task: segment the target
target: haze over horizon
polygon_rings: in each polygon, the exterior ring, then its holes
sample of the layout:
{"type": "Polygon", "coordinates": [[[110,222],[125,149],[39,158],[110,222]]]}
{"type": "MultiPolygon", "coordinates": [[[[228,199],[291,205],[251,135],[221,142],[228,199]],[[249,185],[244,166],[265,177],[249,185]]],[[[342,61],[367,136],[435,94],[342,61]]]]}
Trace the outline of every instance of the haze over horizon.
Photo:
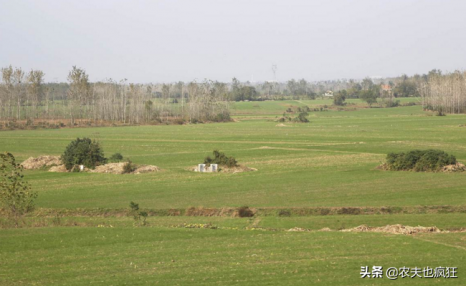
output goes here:
{"type": "Polygon", "coordinates": [[[461,36],[466,25],[466,1],[453,0],[441,1],[426,0],[390,1],[307,1],[303,0],[285,1],[216,1],[212,0],[190,1],[50,1],[12,1],[0,0],[0,34],[3,43],[0,47],[0,67],[11,65],[26,70],[39,69],[45,72],[45,82],[65,81],[70,68],[75,65],[86,70],[92,82],[111,78],[118,80],[126,78],[131,82],[166,82],[210,79],[228,82],[235,76],[242,81],[261,81],[273,79],[272,64],[277,65],[277,81],[304,78],[309,81],[376,76],[390,77],[405,74],[425,73],[434,68],[446,71],[463,70],[465,66],[466,37],[461,36]]]}

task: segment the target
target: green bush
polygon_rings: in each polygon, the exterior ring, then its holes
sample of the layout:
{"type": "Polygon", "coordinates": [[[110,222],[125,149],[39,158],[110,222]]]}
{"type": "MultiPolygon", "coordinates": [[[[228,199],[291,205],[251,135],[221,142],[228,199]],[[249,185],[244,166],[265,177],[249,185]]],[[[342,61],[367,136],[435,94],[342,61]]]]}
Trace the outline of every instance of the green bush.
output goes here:
{"type": "Polygon", "coordinates": [[[306,112],[301,112],[294,120],[296,122],[307,123],[310,121],[307,119],[308,113],[306,112]]]}
{"type": "Polygon", "coordinates": [[[140,211],[139,206],[140,205],[132,201],[130,203],[130,209],[131,209],[130,213],[132,214],[136,224],[140,223],[139,224],[144,226],[147,225],[146,218],[147,220],[148,214],[148,213],[144,211],[140,211]],[[142,217],[142,221],[141,223],[141,219],[142,217]]]}
{"type": "Polygon", "coordinates": [[[209,157],[208,155],[204,160],[204,164],[210,165],[211,164],[216,164],[225,166],[230,167],[234,167],[238,165],[238,164],[235,158],[231,156],[227,157],[223,152],[219,152],[218,150],[214,150],[213,152],[214,158],[209,157]]]}
{"type": "Polygon", "coordinates": [[[66,148],[64,153],[61,157],[62,162],[65,166],[67,170],[71,170],[75,165],[83,165],[88,168],[92,169],[99,165],[104,164],[108,161],[104,156],[103,150],[101,148],[99,143],[88,138],[78,138],[71,142],[66,148]]]}
{"type": "Polygon", "coordinates": [[[132,162],[132,161],[128,159],[128,160],[123,167],[123,172],[124,174],[133,173],[131,172],[135,171],[136,167],[135,166],[132,162]]]}
{"type": "Polygon", "coordinates": [[[119,162],[123,160],[123,158],[122,154],[118,153],[114,153],[111,157],[110,155],[109,161],[112,162],[119,162]]]}
{"type": "Polygon", "coordinates": [[[444,166],[454,164],[456,164],[456,159],[453,155],[449,155],[443,151],[430,149],[428,150],[415,150],[405,153],[402,152],[398,153],[390,153],[387,155],[386,162],[388,169],[398,171],[402,170],[425,171],[436,171],[440,170],[444,166]]]}

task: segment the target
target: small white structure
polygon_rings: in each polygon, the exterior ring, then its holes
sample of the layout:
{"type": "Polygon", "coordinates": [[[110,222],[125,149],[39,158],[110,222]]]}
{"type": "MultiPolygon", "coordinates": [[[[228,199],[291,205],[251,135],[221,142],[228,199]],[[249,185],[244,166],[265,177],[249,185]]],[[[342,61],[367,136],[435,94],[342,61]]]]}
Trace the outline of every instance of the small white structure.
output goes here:
{"type": "Polygon", "coordinates": [[[218,164],[210,164],[210,166],[206,166],[206,164],[198,164],[198,167],[196,169],[197,172],[218,172],[218,164]]]}
{"type": "Polygon", "coordinates": [[[81,171],[85,170],[84,169],[84,165],[79,165],[80,172],[81,171]]]}
{"type": "Polygon", "coordinates": [[[327,91],[324,93],[325,98],[326,97],[332,97],[333,95],[333,91],[329,91],[331,90],[327,91]]]}

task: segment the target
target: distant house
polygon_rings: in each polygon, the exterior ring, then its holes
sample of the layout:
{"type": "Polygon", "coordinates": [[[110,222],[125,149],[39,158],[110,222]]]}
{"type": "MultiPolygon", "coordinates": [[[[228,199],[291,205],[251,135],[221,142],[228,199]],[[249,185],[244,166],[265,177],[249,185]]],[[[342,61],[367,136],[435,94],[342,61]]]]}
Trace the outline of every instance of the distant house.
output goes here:
{"type": "Polygon", "coordinates": [[[382,91],[392,92],[390,91],[392,91],[392,87],[391,86],[387,84],[386,86],[386,84],[382,84],[381,87],[382,91]]]}
{"type": "Polygon", "coordinates": [[[329,91],[331,90],[327,91],[324,93],[324,96],[329,97],[333,97],[333,91],[329,91]]]}

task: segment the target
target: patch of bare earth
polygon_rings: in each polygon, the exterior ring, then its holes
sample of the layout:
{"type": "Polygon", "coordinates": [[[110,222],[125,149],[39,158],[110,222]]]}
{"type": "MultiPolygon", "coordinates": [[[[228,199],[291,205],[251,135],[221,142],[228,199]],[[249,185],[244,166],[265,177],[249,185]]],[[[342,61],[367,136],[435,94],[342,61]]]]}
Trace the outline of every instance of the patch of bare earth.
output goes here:
{"type": "MultiPolygon", "coordinates": [[[[96,173],[119,174],[124,174],[124,168],[125,162],[118,163],[109,163],[104,165],[96,166],[95,169],[85,169],[84,172],[96,173]]],[[[161,169],[153,165],[137,165],[135,170],[128,174],[139,174],[153,172],[157,172],[161,169]]],[[[68,172],[64,165],[60,165],[58,166],[54,166],[49,169],[49,172],[68,172]]]]}
{"type": "MultiPolygon", "coordinates": [[[[438,172],[450,173],[457,172],[464,172],[466,171],[466,167],[464,164],[457,162],[456,164],[448,165],[442,167],[438,172]]],[[[380,170],[388,171],[389,169],[388,165],[385,163],[376,167],[375,169],[380,170]]]]}
{"type": "Polygon", "coordinates": [[[452,165],[448,165],[443,167],[441,171],[444,172],[448,172],[446,173],[453,172],[462,172],[466,171],[466,166],[464,164],[457,162],[456,164],[452,165]]]}
{"type": "Polygon", "coordinates": [[[60,158],[60,156],[49,156],[45,155],[43,156],[39,156],[35,158],[33,157],[28,158],[28,159],[21,163],[24,169],[32,170],[36,169],[40,169],[44,167],[54,166],[62,164],[60,158]]]}
{"type": "MultiPolygon", "coordinates": [[[[248,167],[243,165],[239,165],[235,167],[232,167],[220,166],[218,172],[212,172],[215,173],[234,173],[249,172],[256,171],[259,169],[248,167]]],[[[187,170],[191,171],[198,172],[198,166],[195,166],[187,168],[187,170]]],[[[208,173],[210,172],[205,172],[208,173]]]]}
{"type": "Polygon", "coordinates": [[[440,229],[434,226],[430,227],[426,227],[418,226],[417,227],[407,226],[399,224],[393,225],[388,225],[381,227],[370,227],[366,225],[361,225],[357,227],[349,229],[344,229],[340,231],[345,232],[378,232],[383,233],[400,234],[409,235],[419,233],[441,233],[440,229]]]}
{"type": "MultiPolygon", "coordinates": [[[[89,172],[94,173],[99,173],[120,174],[124,174],[124,165],[128,163],[125,162],[122,162],[118,163],[111,163],[95,167],[95,169],[93,170],[89,170],[89,172]]],[[[130,173],[133,174],[138,174],[152,172],[157,172],[161,170],[156,166],[150,165],[138,165],[134,171],[130,173]]]]}

